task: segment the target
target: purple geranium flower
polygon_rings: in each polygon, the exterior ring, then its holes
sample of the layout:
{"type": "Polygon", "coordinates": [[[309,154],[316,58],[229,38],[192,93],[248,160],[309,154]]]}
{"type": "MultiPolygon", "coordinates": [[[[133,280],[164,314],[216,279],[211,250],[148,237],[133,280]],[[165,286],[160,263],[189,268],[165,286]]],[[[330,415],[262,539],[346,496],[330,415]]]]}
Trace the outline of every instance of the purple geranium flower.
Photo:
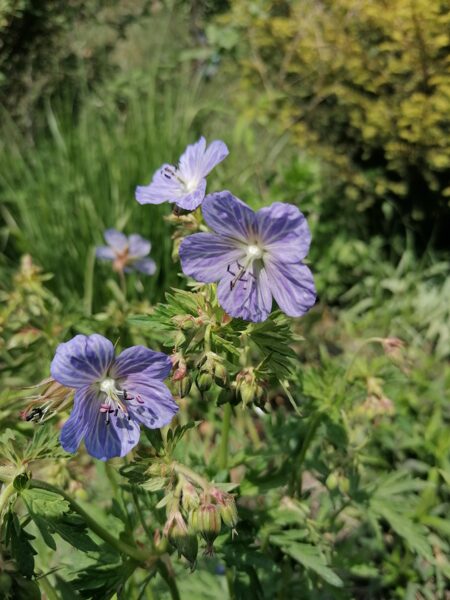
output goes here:
{"type": "Polygon", "coordinates": [[[128,237],[124,234],[114,229],[109,229],[104,232],[104,238],[109,246],[101,246],[96,248],[96,256],[100,259],[113,261],[113,269],[118,272],[124,272],[139,271],[148,275],[154,274],[156,270],[156,265],[154,261],[148,257],[151,247],[151,243],[137,234],[132,234],[128,237]]]}
{"type": "Polygon", "coordinates": [[[150,429],[159,428],[169,423],[178,409],[169,390],[163,382],[172,368],[171,359],[166,355],[141,346],[134,346],[124,350],[116,359],[113,344],[103,336],[95,334],[90,336],[78,335],[68,342],[59,345],[51,365],[51,375],[60,384],[75,389],[74,404],[70,417],[63,426],[60,438],[61,444],[66,451],[74,453],[84,437],[86,448],[90,455],[103,460],[127,454],[139,441],[141,423],[150,429]]]}
{"type": "Polygon", "coordinates": [[[206,183],[206,177],[215,166],[223,160],[230,153],[225,143],[219,140],[213,141],[207,148],[205,138],[201,137],[197,143],[188,146],[180,158],[178,167],[166,164],[155,172],[151,183],[147,186],[137,186],[136,191],[136,200],[141,204],[159,204],[165,202],[175,203],[181,208],[191,211],[198,207],[205,197],[206,183]]]}
{"type": "Polygon", "coordinates": [[[271,312],[273,296],[283,312],[290,316],[302,316],[315,304],[316,295],[312,272],[302,262],[309,250],[311,235],[305,218],[296,206],[277,202],[256,212],[227,191],[208,195],[202,206],[204,220],[214,233],[197,233],[185,238],[181,244],[179,253],[184,273],[199,281],[208,283],[219,281],[218,290],[219,303],[229,315],[256,322],[264,321],[271,312]]]}

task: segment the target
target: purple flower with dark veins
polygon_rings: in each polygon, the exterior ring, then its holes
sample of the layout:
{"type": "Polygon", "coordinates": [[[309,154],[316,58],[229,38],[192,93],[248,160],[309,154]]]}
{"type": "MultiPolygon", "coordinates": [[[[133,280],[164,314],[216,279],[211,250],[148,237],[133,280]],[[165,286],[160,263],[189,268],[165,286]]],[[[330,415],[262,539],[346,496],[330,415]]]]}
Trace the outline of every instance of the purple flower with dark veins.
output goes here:
{"type": "Polygon", "coordinates": [[[316,294],[312,273],[308,267],[301,262],[308,253],[311,236],[305,217],[294,205],[277,202],[256,212],[227,191],[207,195],[201,207],[204,219],[213,233],[197,233],[184,238],[179,251],[183,272],[201,282],[210,283],[218,281],[218,299],[221,306],[229,315],[251,321],[258,322],[266,320],[272,309],[272,296],[276,301],[280,309],[289,316],[302,316],[315,304],[316,294]]]}
{"type": "Polygon", "coordinates": [[[129,347],[116,358],[113,343],[101,335],[94,334],[89,336],[78,335],[69,341],[58,346],[51,365],[51,375],[60,384],[75,389],[74,404],[71,414],[62,429],[60,439],[62,447],[68,452],[75,453],[83,438],[89,455],[102,460],[125,455],[138,443],[140,435],[140,423],[151,429],[167,425],[179,409],[164,381],[173,366],[170,358],[163,353],[153,351],[143,346],[129,347]]]}
{"type": "Polygon", "coordinates": [[[138,186],[135,193],[136,199],[140,204],[159,204],[165,202],[175,203],[180,208],[191,211],[197,208],[205,198],[206,182],[206,177],[215,166],[225,159],[229,152],[225,142],[218,140],[214,141],[206,148],[206,138],[202,137],[195,143],[188,146],[180,158],[177,166],[165,164],[156,171],[150,184],[146,186],[138,186]]]}
{"type": "Polygon", "coordinates": [[[127,272],[138,271],[148,275],[153,275],[157,269],[154,260],[148,257],[151,249],[151,243],[138,234],[132,234],[128,237],[124,234],[114,229],[109,229],[104,232],[104,238],[109,246],[101,246],[96,248],[96,257],[103,260],[109,260],[113,261],[113,269],[117,272],[127,272]]]}

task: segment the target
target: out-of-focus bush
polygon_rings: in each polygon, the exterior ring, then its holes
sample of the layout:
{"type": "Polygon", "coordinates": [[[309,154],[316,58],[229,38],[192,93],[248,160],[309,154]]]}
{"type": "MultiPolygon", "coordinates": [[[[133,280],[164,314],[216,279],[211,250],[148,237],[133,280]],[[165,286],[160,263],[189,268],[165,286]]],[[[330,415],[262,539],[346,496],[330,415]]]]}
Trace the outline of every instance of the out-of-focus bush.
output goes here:
{"type": "Polygon", "coordinates": [[[389,218],[398,213],[411,223],[420,222],[424,232],[429,233],[433,227],[441,225],[449,207],[450,144],[448,133],[448,117],[450,110],[450,6],[447,2],[423,0],[251,0],[232,0],[230,13],[219,18],[218,25],[209,32],[211,43],[217,47],[217,31],[234,40],[233,52],[241,75],[240,92],[235,96],[241,110],[262,124],[276,123],[280,132],[290,131],[299,146],[324,159],[332,168],[334,185],[340,183],[346,205],[361,211],[374,206],[373,214],[389,218]]]}

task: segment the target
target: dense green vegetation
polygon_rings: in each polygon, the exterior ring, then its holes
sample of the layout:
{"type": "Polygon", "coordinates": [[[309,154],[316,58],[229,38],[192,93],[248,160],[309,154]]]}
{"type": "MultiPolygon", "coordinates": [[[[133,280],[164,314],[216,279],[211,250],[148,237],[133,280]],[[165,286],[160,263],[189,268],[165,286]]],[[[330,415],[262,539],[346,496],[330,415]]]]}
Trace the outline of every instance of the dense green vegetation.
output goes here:
{"type": "MultiPolygon", "coordinates": [[[[420,30],[411,31],[415,21],[403,16],[408,2],[365,2],[349,13],[350,2],[269,1],[197,2],[114,2],[0,2],[0,245],[0,479],[4,482],[12,461],[30,468],[34,479],[58,486],[123,541],[149,547],[164,525],[164,510],[154,511],[163,494],[157,482],[140,488],[139,466],[94,461],[84,451],[71,458],[59,449],[55,434],[66,413],[41,426],[17,418],[26,405],[23,388],[46,378],[56,345],[77,333],[103,333],[123,347],[139,343],[171,352],[175,340],[191,340],[178,319],[158,328],[156,315],[196,313],[180,294],[165,299],[171,287],[188,288],[172,255],[174,229],[168,205],[140,207],[134,200],[134,186],[147,182],[161,162],[176,160],[184,146],[202,135],[225,140],[232,153],[207,182],[211,189],[228,188],[255,208],[276,201],[296,203],[307,216],[314,236],[308,260],[315,276],[320,302],[307,316],[294,322],[292,333],[283,319],[269,326],[275,355],[281,341],[292,347],[290,382],[271,379],[265,409],[234,407],[228,460],[224,462],[219,441],[224,413],[216,388],[204,395],[193,389],[181,402],[180,424],[198,421],[171,450],[175,458],[210,480],[237,483],[238,537],[221,533],[213,559],[201,558],[192,574],[173,553],[158,571],[139,569],[127,582],[121,598],[177,598],[166,572],[174,568],[181,600],[269,598],[412,600],[447,598],[450,575],[449,487],[450,291],[443,239],[430,234],[448,216],[448,132],[444,117],[450,105],[448,63],[448,6],[415,2],[420,30]],[[125,290],[109,265],[96,262],[94,252],[108,226],[149,238],[158,270],[154,277],[129,276],[125,290]],[[416,54],[421,31],[426,42],[431,82],[425,90],[416,54]],[[325,52],[310,42],[318,33],[330,45],[325,52]],[[34,34],[24,42],[23,27],[32,21],[34,34]],[[382,116],[389,107],[397,129],[382,116]],[[136,315],[150,315],[143,327],[136,315]]],[[[18,568],[28,582],[33,548],[37,578],[44,599],[110,598],[131,567],[109,543],[80,527],[62,497],[25,497],[18,503],[15,544],[25,558],[18,568]],[[43,535],[40,513],[51,515],[43,535]],[[57,536],[57,553],[47,537],[57,536]]],[[[250,339],[247,359],[256,366],[260,360],[257,333],[230,326],[227,340],[250,339]]],[[[155,452],[155,438],[143,443],[145,457],[155,452]]]]}

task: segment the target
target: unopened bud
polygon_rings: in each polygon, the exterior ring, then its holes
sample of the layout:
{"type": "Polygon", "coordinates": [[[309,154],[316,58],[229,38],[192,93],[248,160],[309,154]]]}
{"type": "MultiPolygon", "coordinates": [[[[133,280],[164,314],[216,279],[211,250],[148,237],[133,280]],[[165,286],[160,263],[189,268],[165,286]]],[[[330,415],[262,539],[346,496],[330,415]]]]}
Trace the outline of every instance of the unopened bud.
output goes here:
{"type": "Polygon", "coordinates": [[[200,502],[199,496],[193,485],[188,482],[182,486],[182,505],[186,512],[188,512],[198,507],[200,502]]]}
{"type": "Polygon", "coordinates": [[[157,529],[154,534],[153,539],[155,548],[159,554],[162,554],[166,552],[168,547],[168,542],[167,537],[161,535],[161,533],[159,529],[157,529]]]}
{"type": "Polygon", "coordinates": [[[197,535],[188,531],[186,527],[182,527],[177,523],[175,523],[169,532],[169,542],[177,549],[178,553],[186,558],[192,565],[195,564],[198,552],[198,544],[197,535]]]}
{"type": "Polygon", "coordinates": [[[331,472],[328,476],[325,483],[328,489],[332,491],[336,489],[339,483],[339,478],[336,472],[331,472]]]}
{"type": "Polygon", "coordinates": [[[198,516],[198,509],[194,509],[189,512],[188,519],[188,528],[191,533],[199,533],[198,516]]]}
{"type": "Polygon", "coordinates": [[[198,530],[209,546],[212,544],[221,530],[221,517],[217,506],[210,503],[200,505],[197,512],[198,520],[198,530]]]}
{"type": "Polygon", "coordinates": [[[219,387],[223,387],[227,384],[228,378],[228,373],[226,367],[221,363],[217,363],[215,364],[214,373],[214,379],[217,385],[221,386],[219,387]]]}
{"type": "Polygon", "coordinates": [[[239,385],[239,394],[244,405],[245,406],[253,401],[255,394],[256,388],[254,383],[251,383],[244,381],[239,385]]]}
{"type": "Polygon", "coordinates": [[[347,494],[349,490],[350,486],[350,482],[348,478],[344,476],[340,476],[339,478],[338,485],[339,489],[343,494],[347,494]]]}
{"type": "Polygon", "coordinates": [[[190,375],[186,375],[184,378],[179,381],[179,394],[181,398],[183,398],[188,395],[191,389],[192,385],[192,379],[190,375]]]}
{"type": "Polygon", "coordinates": [[[220,515],[224,524],[229,528],[234,529],[238,522],[238,514],[236,506],[234,499],[230,496],[223,504],[219,504],[220,515]]]}
{"type": "Polygon", "coordinates": [[[196,382],[197,388],[198,388],[200,392],[204,392],[208,391],[211,387],[213,383],[213,379],[212,374],[206,371],[201,371],[197,377],[196,382]]]}

